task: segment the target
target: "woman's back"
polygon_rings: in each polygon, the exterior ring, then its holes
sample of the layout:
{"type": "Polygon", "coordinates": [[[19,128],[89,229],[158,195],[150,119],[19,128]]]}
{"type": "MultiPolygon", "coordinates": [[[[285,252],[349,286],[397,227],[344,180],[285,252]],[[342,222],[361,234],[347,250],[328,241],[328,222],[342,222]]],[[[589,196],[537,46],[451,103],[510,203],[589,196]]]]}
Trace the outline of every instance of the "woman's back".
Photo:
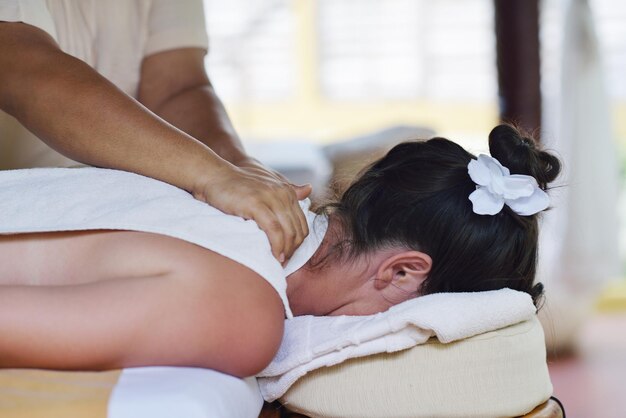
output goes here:
{"type": "Polygon", "coordinates": [[[148,277],[161,275],[178,268],[193,268],[200,263],[203,268],[219,265],[223,257],[214,252],[182,240],[161,235],[149,233],[130,231],[95,230],[87,231],[53,232],[6,235],[0,235],[0,263],[2,270],[0,277],[0,285],[16,284],[29,285],[70,285],[133,277],[148,277]]]}
{"type": "Polygon", "coordinates": [[[271,285],[252,270],[212,251],[178,239],[150,233],[126,231],[83,231],[25,234],[0,236],[0,335],[11,335],[0,340],[0,367],[28,367],[70,369],[103,369],[156,364],[206,367],[239,376],[253,375],[267,365],[278,348],[283,328],[284,308],[279,296],[271,285]]]}
{"type": "Polygon", "coordinates": [[[191,244],[196,244],[229,258],[253,270],[274,287],[281,297],[287,317],[292,317],[286,294],[286,276],[304,264],[316,249],[321,238],[312,233],[284,269],[272,254],[267,236],[254,222],[226,214],[195,199],[187,192],[162,182],[126,172],[93,168],[74,169],[38,169],[5,171],[0,173],[0,234],[14,234],[69,231],[100,230],[123,230],[145,232],[177,238],[191,244]]]}

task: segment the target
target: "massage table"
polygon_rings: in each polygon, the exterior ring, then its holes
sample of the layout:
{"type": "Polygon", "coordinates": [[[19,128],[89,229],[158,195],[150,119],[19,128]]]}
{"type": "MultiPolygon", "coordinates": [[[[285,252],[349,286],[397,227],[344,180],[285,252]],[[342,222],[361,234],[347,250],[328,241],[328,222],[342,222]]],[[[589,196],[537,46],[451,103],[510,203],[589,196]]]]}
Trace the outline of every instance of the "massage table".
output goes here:
{"type": "MultiPolygon", "coordinates": [[[[560,402],[556,398],[552,398],[547,401],[539,405],[530,412],[520,417],[521,418],[565,418],[563,408],[560,402]]],[[[285,407],[277,403],[275,404],[265,404],[259,418],[307,418],[306,416],[301,414],[288,412],[285,407]]]]}
{"type": "Polygon", "coordinates": [[[257,417],[263,403],[255,378],[240,379],[208,369],[173,367],[143,367],[103,372],[67,372],[42,370],[10,369],[0,371],[0,418],[15,418],[163,418],[167,417],[202,418],[257,417]]]}
{"type": "Polygon", "coordinates": [[[543,332],[538,319],[528,321],[452,343],[442,344],[435,339],[403,351],[350,359],[336,366],[317,369],[301,378],[276,402],[264,404],[255,378],[240,379],[211,370],[192,368],[158,367],[135,368],[103,372],[67,372],[36,370],[0,370],[0,418],[131,418],[151,417],[217,418],[376,417],[496,417],[562,417],[561,409],[551,398],[552,387],[547,370],[543,332]]]}

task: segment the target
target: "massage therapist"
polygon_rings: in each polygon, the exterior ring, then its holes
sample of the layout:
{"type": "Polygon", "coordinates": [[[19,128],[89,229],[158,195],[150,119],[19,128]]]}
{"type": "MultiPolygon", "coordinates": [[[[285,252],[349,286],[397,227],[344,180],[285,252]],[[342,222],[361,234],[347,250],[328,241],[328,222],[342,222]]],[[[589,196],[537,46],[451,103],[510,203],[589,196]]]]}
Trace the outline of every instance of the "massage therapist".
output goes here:
{"type": "Polygon", "coordinates": [[[181,188],[224,212],[255,220],[268,236],[275,256],[280,262],[289,258],[308,233],[307,224],[297,202],[311,194],[310,186],[295,186],[247,155],[229,119],[206,74],[204,60],[208,45],[202,0],[132,0],[116,1],[82,0],[0,0],[0,169],[74,165],[79,163],[134,172],[166,182],[181,188]]]}

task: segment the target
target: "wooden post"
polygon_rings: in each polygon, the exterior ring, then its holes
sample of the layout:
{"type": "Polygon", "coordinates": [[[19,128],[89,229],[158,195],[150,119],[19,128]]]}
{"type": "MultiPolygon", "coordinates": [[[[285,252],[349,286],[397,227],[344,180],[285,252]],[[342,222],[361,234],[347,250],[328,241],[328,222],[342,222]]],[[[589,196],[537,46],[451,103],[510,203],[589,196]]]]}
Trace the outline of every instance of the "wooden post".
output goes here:
{"type": "Polygon", "coordinates": [[[540,60],[539,51],[539,0],[494,0],[495,12],[495,23],[500,113],[501,121],[516,123],[525,129],[538,135],[541,124],[540,60]]]}

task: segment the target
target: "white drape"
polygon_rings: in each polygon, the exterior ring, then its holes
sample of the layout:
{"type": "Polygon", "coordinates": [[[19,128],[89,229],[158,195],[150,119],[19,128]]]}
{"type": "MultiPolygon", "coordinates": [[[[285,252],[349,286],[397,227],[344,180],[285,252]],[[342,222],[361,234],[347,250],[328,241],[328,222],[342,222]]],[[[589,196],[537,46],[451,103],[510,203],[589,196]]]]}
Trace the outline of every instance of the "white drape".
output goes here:
{"type": "Polygon", "coordinates": [[[571,344],[577,330],[602,286],[607,280],[617,277],[619,270],[618,228],[617,224],[618,182],[618,166],[616,145],[611,124],[611,116],[599,45],[588,0],[570,0],[564,4],[565,10],[561,63],[561,79],[558,115],[558,120],[554,122],[556,142],[554,147],[563,160],[564,172],[559,182],[563,187],[555,190],[554,209],[546,214],[542,236],[541,268],[539,278],[548,288],[548,298],[543,320],[549,344],[558,348],[571,344]]]}

